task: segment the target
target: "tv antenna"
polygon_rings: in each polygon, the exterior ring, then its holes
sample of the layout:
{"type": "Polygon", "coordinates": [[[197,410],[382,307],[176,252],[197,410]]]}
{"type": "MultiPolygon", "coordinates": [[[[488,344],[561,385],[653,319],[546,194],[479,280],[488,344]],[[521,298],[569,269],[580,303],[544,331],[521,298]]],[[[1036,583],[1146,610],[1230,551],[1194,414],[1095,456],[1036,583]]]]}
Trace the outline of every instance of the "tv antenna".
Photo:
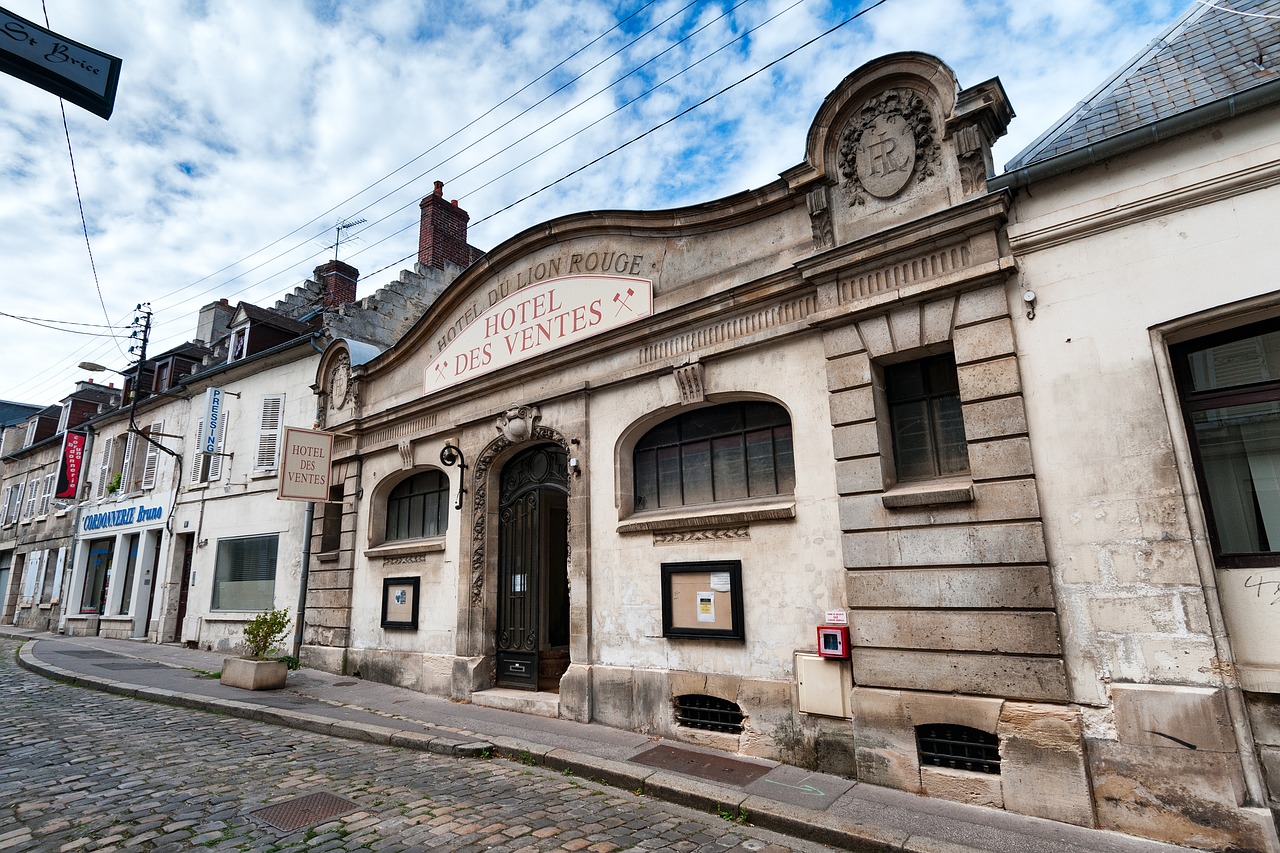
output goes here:
{"type": "Polygon", "coordinates": [[[343,237],[343,231],[351,229],[366,222],[365,218],[342,220],[336,225],[335,241],[333,245],[334,253],[334,261],[338,260],[338,250],[341,245],[357,238],[352,235],[348,234],[346,238],[343,237]]]}

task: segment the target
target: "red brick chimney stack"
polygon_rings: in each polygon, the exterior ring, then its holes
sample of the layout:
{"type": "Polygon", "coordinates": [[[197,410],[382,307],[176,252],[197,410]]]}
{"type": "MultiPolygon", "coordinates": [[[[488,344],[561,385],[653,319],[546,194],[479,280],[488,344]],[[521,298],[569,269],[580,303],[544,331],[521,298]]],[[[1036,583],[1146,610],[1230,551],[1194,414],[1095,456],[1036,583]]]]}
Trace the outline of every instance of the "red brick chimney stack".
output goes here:
{"type": "Polygon", "coordinates": [[[433,193],[420,202],[421,215],[418,264],[443,269],[447,261],[462,267],[469,266],[472,259],[471,250],[467,242],[467,224],[470,216],[457,205],[457,201],[447,202],[443,195],[443,182],[435,180],[433,193]]]}
{"type": "Polygon", "coordinates": [[[358,269],[340,260],[334,259],[315,269],[315,279],[324,285],[325,301],[324,299],[325,310],[333,310],[344,304],[356,302],[356,292],[359,273],[358,269]]]}

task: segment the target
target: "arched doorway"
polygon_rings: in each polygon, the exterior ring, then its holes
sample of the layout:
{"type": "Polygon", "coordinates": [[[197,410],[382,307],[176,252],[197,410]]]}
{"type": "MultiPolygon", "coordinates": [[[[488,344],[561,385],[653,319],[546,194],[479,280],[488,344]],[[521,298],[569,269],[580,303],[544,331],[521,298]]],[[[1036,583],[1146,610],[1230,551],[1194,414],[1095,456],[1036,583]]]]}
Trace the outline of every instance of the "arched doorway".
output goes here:
{"type": "Polygon", "coordinates": [[[496,649],[497,686],[529,690],[555,690],[569,663],[568,509],[567,454],[556,445],[541,445],[519,454],[503,468],[500,479],[496,649]]]}

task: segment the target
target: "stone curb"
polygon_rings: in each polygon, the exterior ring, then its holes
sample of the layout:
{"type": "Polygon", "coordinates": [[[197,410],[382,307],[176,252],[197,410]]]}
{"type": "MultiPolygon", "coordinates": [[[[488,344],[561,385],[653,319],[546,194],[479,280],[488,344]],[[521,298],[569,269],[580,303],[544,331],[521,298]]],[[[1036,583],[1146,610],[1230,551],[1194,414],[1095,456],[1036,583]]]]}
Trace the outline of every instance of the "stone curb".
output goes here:
{"type": "Polygon", "coordinates": [[[0,636],[23,641],[17,657],[20,667],[50,679],[131,698],[151,700],[196,710],[209,711],[270,724],[353,740],[463,758],[497,757],[523,764],[532,764],[714,815],[739,817],[749,825],[786,835],[860,853],[981,853],[976,848],[875,825],[852,824],[818,812],[752,795],[744,791],[651,768],[504,737],[461,743],[425,734],[364,723],[337,720],[306,713],[162,689],[144,687],[82,675],[38,660],[30,650],[32,638],[0,632],[0,636]]]}

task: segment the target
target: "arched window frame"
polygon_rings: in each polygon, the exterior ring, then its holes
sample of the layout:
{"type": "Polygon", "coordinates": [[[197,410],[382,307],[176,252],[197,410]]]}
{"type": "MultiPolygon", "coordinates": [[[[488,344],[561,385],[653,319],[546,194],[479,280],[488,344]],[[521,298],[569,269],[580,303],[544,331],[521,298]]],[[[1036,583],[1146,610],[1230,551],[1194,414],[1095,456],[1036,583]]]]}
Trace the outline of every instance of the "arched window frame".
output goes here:
{"type": "Polygon", "coordinates": [[[726,399],[708,400],[707,405],[662,411],[633,425],[620,443],[618,458],[619,474],[619,506],[623,517],[635,514],[685,512],[743,503],[754,503],[759,500],[792,500],[796,489],[796,469],[794,457],[793,420],[789,409],[778,400],[769,397],[744,395],[726,399]],[[712,500],[687,502],[659,507],[637,505],[638,486],[637,456],[646,449],[643,444],[655,431],[675,421],[719,408],[754,405],[763,404],[776,407],[785,418],[785,424],[779,423],[766,427],[748,428],[744,421],[743,428],[706,437],[708,441],[733,434],[744,435],[762,429],[784,429],[789,442],[784,455],[790,467],[779,478],[778,454],[776,443],[770,449],[776,484],[775,490],[754,493],[749,484],[747,494],[721,497],[712,496],[712,500]]]}
{"type": "MultiPolygon", "coordinates": [[[[378,525],[376,542],[389,544],[436,539],[444,536],[448,532],[450,509],[450,484],[448,475],[436,467],[424,467],[412,471],[389,487],[380,501],[380,517],[374,520],[378,525]],[[423,513],[422,536],[392,536],[392,525],[398,518],[393,512],[395,501],[411,501],[418,497],[423,498],[423,513]],[[397,496],[397,492],[411,486],[415,479],[432,475],[439,479],[435,487],[420,493],[397,496]],[[436,530],[428,533],[426,513],[432,502],[427,499],[434,495],[436,530]]],[[[407,510],[412,513],[411,503],[407,510]]]]}

